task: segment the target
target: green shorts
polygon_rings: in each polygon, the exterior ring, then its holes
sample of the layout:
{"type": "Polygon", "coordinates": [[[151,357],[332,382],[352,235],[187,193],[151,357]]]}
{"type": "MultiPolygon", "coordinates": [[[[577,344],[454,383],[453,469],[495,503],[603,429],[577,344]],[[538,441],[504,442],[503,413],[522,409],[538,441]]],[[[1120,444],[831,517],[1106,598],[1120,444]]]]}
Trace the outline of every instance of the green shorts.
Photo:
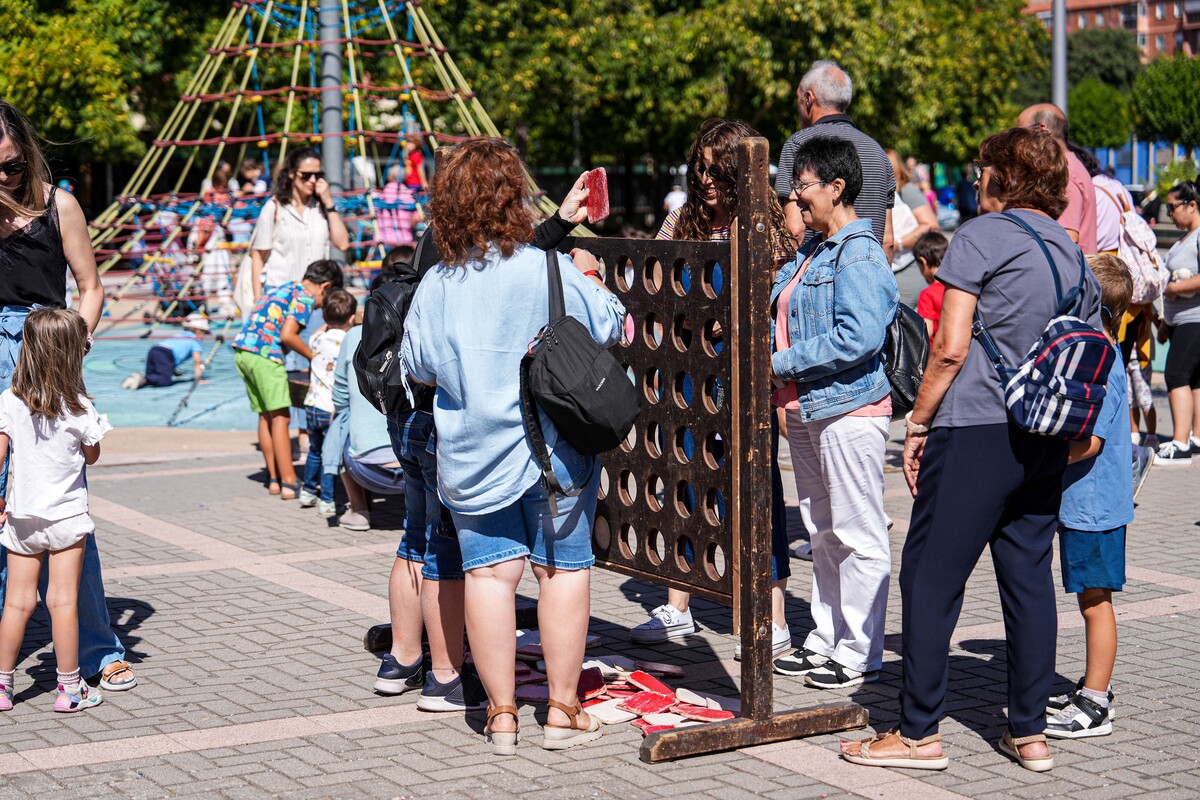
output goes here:
{"type": "Polygon", "coordinates": [[[252,410],[258,413],[263,413],[291,408],[291,400],[287,372],[284,365],[249,351],[237,350],[235,356],[235,364],[245,383],[252,410]]]}

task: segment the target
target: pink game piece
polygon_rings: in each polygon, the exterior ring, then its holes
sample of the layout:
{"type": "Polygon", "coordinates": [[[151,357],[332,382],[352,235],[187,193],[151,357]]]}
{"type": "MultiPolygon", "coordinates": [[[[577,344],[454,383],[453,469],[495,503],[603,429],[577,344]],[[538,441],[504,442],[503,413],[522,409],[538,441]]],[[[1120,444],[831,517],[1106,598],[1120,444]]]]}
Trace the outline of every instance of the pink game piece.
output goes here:
{"type": "Polygon", "coordinates": [[[627,679],[629,683],[643,690],[664,695],[674,696],[674,691],[664,683],[651,675],[643,671],[635,671],[629,675],[627,679]]]}
{"type": "Polygon", "coordinates": [[[587,205],[588,223],[593,224],[606,218],[610,212],[607,178],[605,168],[599,167],[589,171],[585,180],[585,184],[588,191],[587,205]]]}
{"type": "Polygon", "coordinates": [[[644,691],[632,697],[625,698],[622,702],[618,704],[618,708],[642,715],[650,713],[661,713],[676,703],[673,696],[644,691]]]}

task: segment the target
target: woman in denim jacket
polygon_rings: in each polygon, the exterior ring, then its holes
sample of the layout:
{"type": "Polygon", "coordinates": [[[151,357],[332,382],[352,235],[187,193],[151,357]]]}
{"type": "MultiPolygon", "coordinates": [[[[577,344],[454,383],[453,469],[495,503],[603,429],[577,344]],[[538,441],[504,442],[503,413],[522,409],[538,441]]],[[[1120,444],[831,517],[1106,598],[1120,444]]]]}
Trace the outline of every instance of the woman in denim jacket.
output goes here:
{"type": "MultiPolygon", "coordinates": [[[[466,625],[473,659],[490,701],[485,734],[494,754],[514,755],[518,731],[515,702],[515,592],[528,558],[539,584],[539,613],[550,701],[542,747],[558,750],[600,738],[600,723],[581,710],[576,694],[590,611],[591,533],[598,495],[598,458],[574,451],[543,413],[540,420],[559,484],[578,495],[558,498],[556,510],[551,504],[523,425],[519,397],[519,363],[549,315],[546,253],[533,246],[532,198],[519,154],[500,139],[473,139],[456,146],[438,167],[431,195],[434,241],[444,260],[422,279],[406,318],[400,358],[413,379],[437,386],[433,412],[437,435],[438,497],[451,513],[464,560],[466,625]]],[[[598,345],[609,346],[618,340],[625,308],[604,286],[593,266],[559,255],[566,311],[587,328],[598,345]]]]}
{"type": "Polygon", "coordinates": [[[898,304],[898,289],[882,247],[872,234],[870,220],[859,220],[852,205],[862,186],[862,169],[852,142],[817,136],[801,144],[796,153],[792,194],[806,225],[822,233],[777,273],[772,292],[774,352],[772,360],[775,405],[785,409],[788,442],[799,496],[810,500],[813,525],[813,584],[811,610],[815,626],[799,653],[775,662],[776,672],[805,676],[805,684],[818,688],[846,687],[877,679],[881,667],[891,560],[883,498],[883,462],[891,414],[890,389],[879,355],[898,304]]]}

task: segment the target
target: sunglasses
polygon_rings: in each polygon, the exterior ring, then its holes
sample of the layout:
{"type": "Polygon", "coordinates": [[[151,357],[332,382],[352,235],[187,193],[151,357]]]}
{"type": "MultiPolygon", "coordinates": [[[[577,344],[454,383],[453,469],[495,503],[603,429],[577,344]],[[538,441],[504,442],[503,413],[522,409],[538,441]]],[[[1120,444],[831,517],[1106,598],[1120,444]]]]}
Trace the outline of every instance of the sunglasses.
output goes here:
{"type": "Polygon", "coordinates": [[[972,163],[972,167],[976,181],[981,180],[984,168],[985,169],[992,166],[992,162],[989,161],[976,159],[972,163]]]}
{"type": "Polygon", "coordinates": [[[324,179],[325,175],[324,171],[309,172],[301,171],[298,174],[299,179],[306,182],[309,181],[324,179]]]}
{"type": "Polygon", "coordinates": [[[818,180],[802,182],[793,180],[791,185],[794,192],[798,196],[804,192],[809,187],[815,185],[829,183],[818,179],[818,180]]]}
{"type": "Polygon", "coordinates": [[[21,160],[12,160],[4,163],[0,163],[0,172],[8,176],[18,176],[25,173],[28,166],[27,161],[21,160]]]}
{"type": "Polygon", "coordinates": [[[699,162],[695,168],[696,174],[703,177],[706,173],[713,181],[722,182],[726,182],[727,180],[722,171],[715,165],[699,162]]]}

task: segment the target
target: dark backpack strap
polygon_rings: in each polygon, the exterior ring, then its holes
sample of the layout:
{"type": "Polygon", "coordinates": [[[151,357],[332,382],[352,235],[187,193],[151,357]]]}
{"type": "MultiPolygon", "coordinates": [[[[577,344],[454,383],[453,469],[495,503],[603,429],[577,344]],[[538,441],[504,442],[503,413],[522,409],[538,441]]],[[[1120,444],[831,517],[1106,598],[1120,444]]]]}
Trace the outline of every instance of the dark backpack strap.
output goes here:
{"type": "Polygon", "coordinates": [[[572,496],[580,494],[582,487],[573,492],[565,491],[555,476],[536,407],[532,401],[528,385],[528,373],[532,357],[527,355],[522,358],[520,366],[520,380],[519,393],[523,423],[530,442],[531,449],[542,471],[543,481],[547,491],[549,505],[553,516],[558,514],[556,495],[572,496]]]}
{"type": "Polygon", "coordinates": [[[1056,316],[1065,314],[1075,308],[1082,294],[1084,272],[1088,269],[1080,248],[1078,252],[1081,269],[1078,282],[1072,290],[1064,296],[1060,275],[1044,240],[1027,223],[1012,212],[1005,211],[1001,214],[1015,222],[1034,238],[1041,250],[1051,270],[1055,285],[1057,305],[1056,316]]]}
{"type": "Polygon", "coordinates": [[[564,294],[560,270],[556,250],[552,248],[546,252],[548,279],[549,307],[550,311],[549,322],[553,324],[566,315],[564,294]]]}

